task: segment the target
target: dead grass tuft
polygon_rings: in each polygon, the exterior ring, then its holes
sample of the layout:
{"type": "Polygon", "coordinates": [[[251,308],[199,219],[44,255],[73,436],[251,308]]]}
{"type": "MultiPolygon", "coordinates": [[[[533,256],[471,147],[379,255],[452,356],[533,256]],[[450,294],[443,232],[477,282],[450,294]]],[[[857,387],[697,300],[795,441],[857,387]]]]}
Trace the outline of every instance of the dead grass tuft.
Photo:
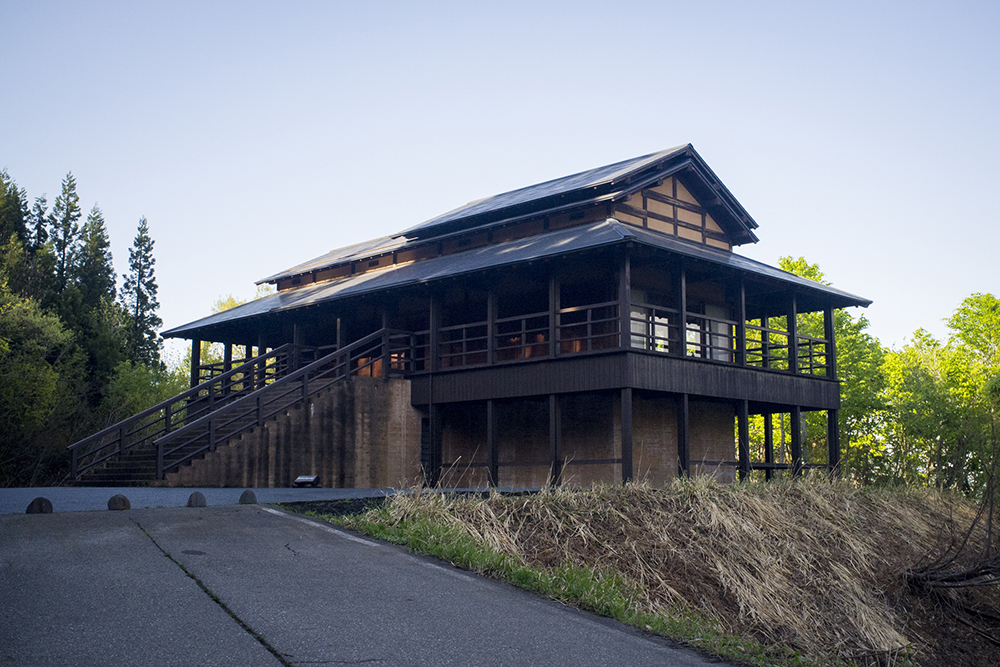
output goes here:
{"type": "Polygon", "coordinates": [[[975,510],[963,501],[923,489],[885,491],[856,489],[844,483],[814,480],[721,486],[709,479],[679,480],[661,489],[642,484],[599,487],[587,492],[559,489],[528,496],[450,496],[427,492],[396,496],[386,507],[393,522],[417,518],[457,527],[484,546],[533,567],[554,568],[569,564],[618,573],[637,592],[638,611],[668,618],[678,608],[690,609],[717,621],[726,631],[767,645],[785,647],[822,661],[839,658],[868,664],[889,664],[904,653],[916,658],[930,650],[917,631],[910,632],[901,601],[906,595],[904,573],[941,542],[943,525],[970,521],[975,510]]]}

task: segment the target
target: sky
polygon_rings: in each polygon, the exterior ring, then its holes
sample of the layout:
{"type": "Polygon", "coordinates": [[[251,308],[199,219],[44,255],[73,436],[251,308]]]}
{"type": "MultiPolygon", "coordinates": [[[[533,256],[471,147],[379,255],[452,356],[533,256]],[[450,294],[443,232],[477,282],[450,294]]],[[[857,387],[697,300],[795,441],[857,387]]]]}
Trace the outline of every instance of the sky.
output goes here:
{"type": "Polygon", "coordinates": [[[338,247],[401,231],[472,200],[690,142],[758,223],[758,244],[741,246],[736,252],[773,265],[786,254],[817,263],[836,287],[874,300],[864,314],[883,345],[900,348],[918,327],[945,339],[947,317],[973,292],[1000,294],[1000,214],[991,200],[1000,185],[1000,2],[936,2],[551,2],[131,2],[0,0],[0,165],[33,198],[45,194],[51,206],[68,171],[74,173],[84,216],[96,202],[105,214],[118,274],[127,271],[128,253],[141,215],[148,219],[165,330],[205,316],[219,297],[253,298],[255,281],[338,247]]]}

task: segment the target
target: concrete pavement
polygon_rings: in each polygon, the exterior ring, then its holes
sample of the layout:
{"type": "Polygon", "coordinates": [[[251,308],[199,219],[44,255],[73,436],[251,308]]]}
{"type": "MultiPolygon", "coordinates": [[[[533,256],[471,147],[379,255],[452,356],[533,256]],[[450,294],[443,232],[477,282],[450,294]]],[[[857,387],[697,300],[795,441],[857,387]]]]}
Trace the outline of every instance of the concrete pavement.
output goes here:
{"type": "Polygon", "coordinates": [[[617,623],[543,599],[520,590],[300,516],[261,505],[225,506],[0,516],[0,665],[284,665],[369,663],[391,665],[706,665],[705,658],[617,623]]]}

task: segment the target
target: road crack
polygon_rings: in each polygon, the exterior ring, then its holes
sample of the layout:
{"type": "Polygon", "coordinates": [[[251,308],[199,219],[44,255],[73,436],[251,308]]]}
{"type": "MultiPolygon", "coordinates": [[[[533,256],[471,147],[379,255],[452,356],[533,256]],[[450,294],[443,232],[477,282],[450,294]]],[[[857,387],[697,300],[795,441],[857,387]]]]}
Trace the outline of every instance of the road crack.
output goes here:
{"type": "Polygon", "coordinates": [[[206,595],[214,602],[244,630],[267,650],[285,667],[294,667],[293,663],[290,662],[269,643],[261,634],[257,632],[244,621],[214,593],[194,574],[162,547],[138,521],[130,517],[133,522],[162,553],[176,565],[201,588],[206,595]]]}

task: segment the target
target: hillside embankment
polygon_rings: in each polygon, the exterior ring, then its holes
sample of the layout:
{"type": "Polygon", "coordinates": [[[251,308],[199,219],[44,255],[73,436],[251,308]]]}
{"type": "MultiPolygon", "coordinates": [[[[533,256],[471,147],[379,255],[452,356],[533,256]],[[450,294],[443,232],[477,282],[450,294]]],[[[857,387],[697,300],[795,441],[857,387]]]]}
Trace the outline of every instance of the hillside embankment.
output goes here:
{"type": "MultiPolygon", "coordinates": [[[[996,586],[925,589],[911,584],[908,574],[935,561],[961,538],[976,515],[976,503],[928,489],[856,489],[845,483],[803,479],[762,484],[722,485],[702,479],[678,481],[662,489],[636,484],[581,491],[558,489],[531,495],[457,496],[425,491],[396,496],[383,507],[343,520],[350,526],[567,601],[673,637],[713,653],[754,664],[1000,665],[1000,595],[996,586]]],[[[968,558],[977,558],[980,532],[973,534],[968,558]]]]}

